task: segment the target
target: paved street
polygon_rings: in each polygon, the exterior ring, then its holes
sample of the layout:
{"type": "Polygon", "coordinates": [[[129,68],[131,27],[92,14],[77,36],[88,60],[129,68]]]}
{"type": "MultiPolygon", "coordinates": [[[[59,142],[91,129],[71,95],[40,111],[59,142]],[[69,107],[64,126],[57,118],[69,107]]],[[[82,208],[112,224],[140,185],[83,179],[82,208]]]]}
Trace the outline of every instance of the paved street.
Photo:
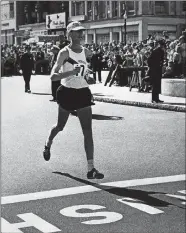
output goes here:
{"type": "Polygon", "coordinates": [[[50,162],[45,162],[42,156],[43,147],[50,128],[56,122],[57,110],[57,104],[49,101],[51,99],[50,82],[49,76],[38,76],[32,76],[31,85],[32,94],[24,93],[24,85],[22,77],[8,77],[2,79],[1,129],[2,133],[1,185],[2,205],[2,227],[1,232],[11,233],[16,232],[30,233],[49,232],[78,233],[85,232],[115,233],[120,232],[151,233],[181,233],[185,232],[185,113],[137,107],[98,102],[93,107],[93,129],[95,149],[95,166],[106,175],[104,179],[90,181],[86,179],[87,166],[83,144],[83,136],[77,117],[71,115],[64,130],[56,138],[51,151],[52,155],[50,162]]]}

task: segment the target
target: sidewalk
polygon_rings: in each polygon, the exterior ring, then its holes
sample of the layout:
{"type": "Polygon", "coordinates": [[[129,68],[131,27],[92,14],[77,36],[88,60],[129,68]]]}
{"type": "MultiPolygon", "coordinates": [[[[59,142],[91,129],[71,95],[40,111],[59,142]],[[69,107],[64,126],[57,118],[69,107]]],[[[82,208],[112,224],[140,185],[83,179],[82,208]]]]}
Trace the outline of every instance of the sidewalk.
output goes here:
{"type": "Polygon", "coordinates": [[[118,104],[135,106],[152,108],[165,110],[182,112],[186,112],[186,100],[185,98],[166,96],[160,95],[160,99],[164,101],[164,103],[162,104],[151,103],[151,93],[138,93],[137,88],[133,88],[131,92],[130,92],[128,87],[121,87],[112,85],[110,88],[107,84],[107,86],[104,86],[105,80],[108,74],[108,72],[103,70],[102,75],[102,83],[91,85],[90,86],[91,91],[94,97],[94,100],[97,101],[112,103],[118,104]]]}

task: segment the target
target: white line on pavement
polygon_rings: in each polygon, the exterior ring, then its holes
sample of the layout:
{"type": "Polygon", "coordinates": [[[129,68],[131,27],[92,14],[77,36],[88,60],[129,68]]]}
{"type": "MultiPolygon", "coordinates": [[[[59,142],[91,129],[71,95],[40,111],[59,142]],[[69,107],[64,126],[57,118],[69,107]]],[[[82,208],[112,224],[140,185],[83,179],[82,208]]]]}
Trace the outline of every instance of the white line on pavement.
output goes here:
{"type": "Polygon", "coordinates": [[[177,192],[180,192],[178,193],[186,194],[186,190],[182,190],[177,192]]]}
{"type": "MultiPolygon", "coordinates": [[[[23,194],[9,196],[1,197],[1,204],[10,204],[22,202],[31,201],[42,199],[58,197],[84,193],[94,192],[96,191],[100,191],[101,189],[90,185],[86,185],[84,186],[72,187],[68,188],[53,190],[39,192],[23,194]]],[[[186,177],[184,173],[180,175],[169,176],[161,177],[147,178],[131,180],[123,181],[119,181],[103,183],[99,184],[100,185],[116,187],[121,187],[119,188],[137,186],[148,185],[166,183],[181,181],[184,181],[186,177]]]]}

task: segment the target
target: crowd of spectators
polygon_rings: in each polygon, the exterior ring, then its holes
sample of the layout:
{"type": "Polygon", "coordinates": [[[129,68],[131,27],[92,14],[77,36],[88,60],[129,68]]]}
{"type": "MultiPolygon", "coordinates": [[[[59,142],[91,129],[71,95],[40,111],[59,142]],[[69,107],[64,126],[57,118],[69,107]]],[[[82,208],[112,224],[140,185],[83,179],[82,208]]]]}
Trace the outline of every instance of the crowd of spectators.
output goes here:
{"type": "MultiPolygon", "coordinates": [[[[129,43],[125,46],[122,42],[117,44],[114,40],[112,43],[100,43],[100,45],[88,44],[85,46],[90,49],[94,52],[97,53],[98,57],[102,57],[101,59],[97,59],[97,63],[98,63],[97,67],[102,66],[102,69],[108,69],[114,64],[118,62],[120,63],[122,67],[139,66],[148,66],[148,59],[152,51],[157,45],[157,40],[150,35],[147,39],[141,42],[133,43],[129,43]]],[[[165,54],[163,70],[163,78],[174,78],[186,76],[186,34],[185,30],[179,38],[174,40],[170,40],[168,36],[163,33],[161,38],[164,42],[164,48],[165,54]]]]}
{"type": "MultiPolygon", "coordinates": [[[[19,70],[20,72],[20,59],[23,54],[24,54],[27,44],[24,44],[20,45],[16,45],[18,46],[12,45],[1,45],[1,76],[7,76],[20,75],[19,70]]],[[[51,69],[50,64],[52,56],[51,50],[52,46],[52,43],[47,43],[45,44],[32,44],[31,47],[31,53],[33,54],[35,66],[35,70],[36,74],[49,74],[51,69]]]]}
{"type": "MultiPolygon", "coordinates": [[[[96,44],[95,43],[83,45],[93,51],[94,56],[92,64],[92,68],[96,73],[96,68],[99,73],[101,69],[102,70],[108,70],[114,65],[119,62],[121,66],[125,67],[132,66],[148,66],[148,58],[151,52],[156,46],[157,40],[153,36],[149,35],[147,39],[141,42],[134,43],[130,42],[125,45],[121,41],[121,43],[112,42],[96,44]]],[[[170,40],[166,33],[162,34],[162,37],[164,37],[165,45],[165,53],[166,55],[164,61],[163,74],[163,78],[186,77],[185,65],[186,63],[186,31],[184,31],[178,39],[174,40],[170,40]]],[[[6,76],[19,75],[20,66],[20,58],[24,52],[25,44],[15,46],[13,45],[1,45],[1,76],[6,76]]],[[[47,43],[43,43],[39,42],[31,45],[31,53],[33,54],[35,63],[35,74],[49,74],[51,70],[51,62],[52,54],[51,50],[55,42],[47,43]]],[[[62,44],[58,46],[61,48],[68,44],[68,41],[66,41],[62,44]]],[[[99,75],[99,81],[101,81],[100,73],[99,75]]]]}

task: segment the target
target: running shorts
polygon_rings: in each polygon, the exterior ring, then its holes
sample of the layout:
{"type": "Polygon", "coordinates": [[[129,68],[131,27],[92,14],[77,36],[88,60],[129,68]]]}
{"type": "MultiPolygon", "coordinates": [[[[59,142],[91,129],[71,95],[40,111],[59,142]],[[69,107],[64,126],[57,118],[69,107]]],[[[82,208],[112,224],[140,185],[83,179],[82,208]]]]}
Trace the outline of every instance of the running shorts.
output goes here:
{"type": "Polygon", "coordinates": [[[90,90],[88,87],[84,88],[77,89],[73,88],[68,88],[62,85],[57,89],[56,95],[57,103],[64,109],[68,111],[72,111],[93,105],[95,104],[92,102],[92,95],[90,90]]]}

